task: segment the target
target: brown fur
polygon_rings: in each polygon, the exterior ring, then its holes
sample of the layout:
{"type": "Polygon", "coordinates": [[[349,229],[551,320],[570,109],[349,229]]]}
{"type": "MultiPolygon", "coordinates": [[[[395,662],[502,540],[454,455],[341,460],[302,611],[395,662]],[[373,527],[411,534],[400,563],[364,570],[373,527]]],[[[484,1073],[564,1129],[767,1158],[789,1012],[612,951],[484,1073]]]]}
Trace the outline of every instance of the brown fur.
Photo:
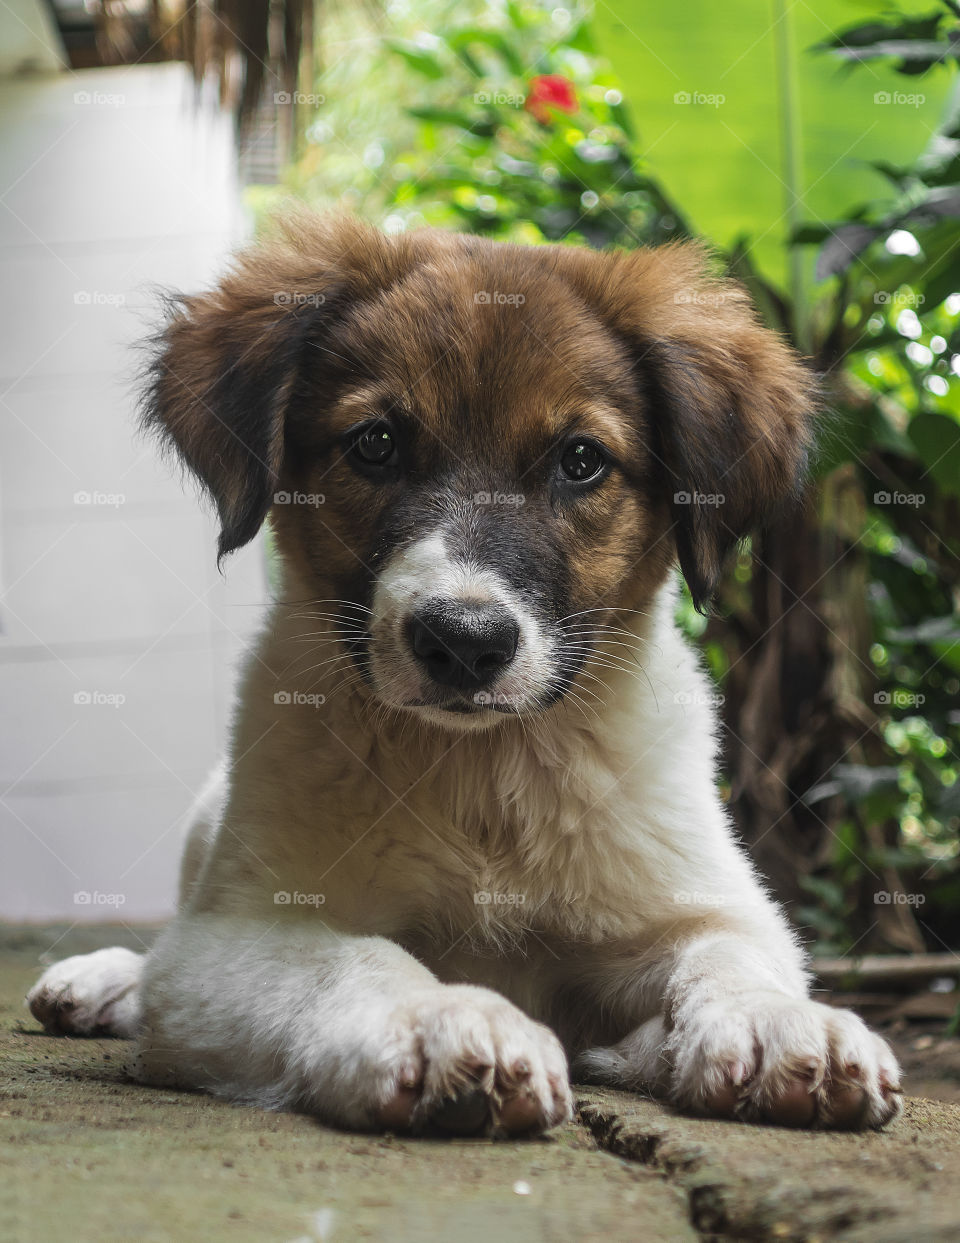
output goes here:
{"type": "Polygon", "coordinates": [[[647,599],[660,585],[676,550],[698,605],[715,587],[726,551],[798,484],[810,439],[811,376],[785,344],[759,324],[742,289],[713,275],[703,247],[693,243],[612,255],[562,246],[527,248],[427,230],[390,238],[353,220],[300,216],[284,225],[277,239],[243,253],[215,292],[180,300],[159,342],[145,419],[172,441],[212,494],[222,519],[221,556],[252,538],[280,489],[321,493],[323,506],[274,509],[280,547],[304,567],[317,550],[310,533],[318,522],[337,539],[322,541],[324,564],[312,570],[335,583],[375,560],[380,495],[347,466],[338,436],[372,410],[404,410],[417,427],[418,472],[434,482],[455,465],[474,468],[479,491],[495,477],[546,505],[540,475],[553,440],[568,430],[592,432],[618,456],[620,469],[564,518],[564,544],[580,607],[588,607],[630,578],[626,605],[647,599]],[[683,493],[723,495],[722,504],[678,504],[683,493]],[[523,297],[523,303],[476,301],[481,293],[523,297]],[[643,562],[640,578],[625,572],[643,562]]]}

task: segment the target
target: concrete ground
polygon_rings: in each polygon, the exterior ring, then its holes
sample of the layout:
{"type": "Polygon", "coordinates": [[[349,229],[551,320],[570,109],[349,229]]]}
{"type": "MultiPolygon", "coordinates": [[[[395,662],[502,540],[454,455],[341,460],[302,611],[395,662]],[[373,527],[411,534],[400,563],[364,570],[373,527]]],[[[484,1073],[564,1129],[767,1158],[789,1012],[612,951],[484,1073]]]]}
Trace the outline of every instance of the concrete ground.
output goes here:
{"type": "MultiPolygon", "coordinates": [[[[43,1035],[21,1000],[43,963],[110,943],[142,948],[145,930],[89,928],[71,930],[0,928],[0,1238],[11,1243],[62,1238],[89,1241],[321,1243],[369,1239],[393,1243],[433,1240],[565,1243],[710,1240],[853,1240],[864,1243],[954,1243],[960,1236],[960,1105],[908,1096],[905,1117],[886,1133],[862,1135],[808,1133],[682,1118],[637,1096],[596,1090],[578,1092],[580,1120],[541,1139],[522,1141],[431,1141],[346,1134],[326,1129],[310,1119],[235,1107],[195,1094],[145,1088],[130,1082],[124,1070],[128,1046],[121,1041],[57,1039],[43,1035]]],[[[936,1089],[935,1067],[928,1067],[923,1086],[936,1089]]]]}

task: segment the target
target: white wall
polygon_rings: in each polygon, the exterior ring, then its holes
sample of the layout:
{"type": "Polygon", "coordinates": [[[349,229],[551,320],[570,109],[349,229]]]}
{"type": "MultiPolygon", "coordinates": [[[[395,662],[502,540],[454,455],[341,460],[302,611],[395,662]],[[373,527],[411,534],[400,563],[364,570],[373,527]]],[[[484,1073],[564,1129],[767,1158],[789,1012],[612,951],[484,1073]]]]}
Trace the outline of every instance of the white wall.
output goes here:
{"type": "Polygon", "coordinates": [[[216,757],[227,719],[231,662],[257,620],[264,589],[259,544],[231,560],[225,581],[215,571],[215,525],[169,467],[159,465],[154,447],[135,438],[133,379],[138,364],[132,347],[156,318],[155,286],[195,290],[209,281],[243,231],[229,119],[195,111],[188,73],[179,64],[59,73],[0,81],[0,691],[0,919],[154,919],[171,910],[183,814],[216,757]],[[124,698],[119,705],[74,702],[83,693],[124,698]],[[75,901],[76,893],[122,897],[112,905],[75,901]]]}
{"type": "Polygon", "coordinates": [[[49,7],[43,0],[4,0],[0,13],[0,76],[17,73],[55,71],[66,67],[67,59],[49,7]]]}

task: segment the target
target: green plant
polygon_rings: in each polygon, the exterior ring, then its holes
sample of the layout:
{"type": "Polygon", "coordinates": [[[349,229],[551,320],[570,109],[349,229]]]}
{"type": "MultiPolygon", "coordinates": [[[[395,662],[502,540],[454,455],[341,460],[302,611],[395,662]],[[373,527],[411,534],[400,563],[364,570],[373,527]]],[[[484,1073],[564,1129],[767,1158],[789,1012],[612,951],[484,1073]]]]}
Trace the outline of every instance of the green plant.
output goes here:
{"type": "Polygon", "coordinates": [[[508,3],[501,8],[487,6],[478,20],[468,15],[440,28],[426,44],[391,39],[387,45],[433,88],[429,102],[407,109],[420,124],[411,143],[398,156],[404,175],[396,180],[389,206],[416,219],[506,239],[530,241],[563,240],[600,246],[662,241],[690,233],[680,212],[643,168],[633,129],[617,80],[597,61],[585,12],[508,3]],[[556,83],[557,99],[541,98],[544,83],[556,83]]]}

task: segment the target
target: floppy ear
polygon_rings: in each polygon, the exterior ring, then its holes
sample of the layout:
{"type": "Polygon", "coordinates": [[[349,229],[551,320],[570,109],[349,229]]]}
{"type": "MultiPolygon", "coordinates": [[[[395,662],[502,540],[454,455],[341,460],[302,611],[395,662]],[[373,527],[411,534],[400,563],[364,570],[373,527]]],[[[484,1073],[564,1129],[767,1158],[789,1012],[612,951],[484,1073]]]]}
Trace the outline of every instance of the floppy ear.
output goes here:
{"type": "Polygon", "coordinates": [[[787,344],[759,322],[746,291],[734,282],[712,275],[706,250],[697,243],[685,243],[598,258],[607,263],[605,278],[590,300],[599,299],[603,315],[628,344],[650,425],[656,473],[662,477],[673,521],[679,561],[697,608],[703,611],[718,582],[726,553],[742,538],[800,491],[811,446],[816,396],[816,378],[787,344]]]}
{"type": "Polygon", "coordinates": [[[217,288],[201,295],[169,299],[168,322],[154,340],[141,412],[143,428],[157,432],[168,447],[173,447],[214,500],[220,517],[219,558],[247,543],[258,531],[273,501],[283,460],[285,419],[308,346],[321,340],[344,310],[390,279],[391,268],[401,251],[379,232],[355,221],[299,215],[284,224],[280,238],[242,252],[217,288]]]}

